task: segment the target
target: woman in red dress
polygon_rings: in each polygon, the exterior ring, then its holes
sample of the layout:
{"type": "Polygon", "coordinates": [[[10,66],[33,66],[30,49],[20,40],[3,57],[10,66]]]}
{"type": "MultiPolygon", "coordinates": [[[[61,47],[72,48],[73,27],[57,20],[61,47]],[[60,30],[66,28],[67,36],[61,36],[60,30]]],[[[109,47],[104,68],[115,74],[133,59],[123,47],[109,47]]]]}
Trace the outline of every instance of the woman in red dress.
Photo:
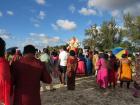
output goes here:
{"type": "Polygon", "coordinates": [[[117,68],[119,67],[116,67],[117,63],[117,59],[116,59],[115,55],[111,54],[113,55],[110,55],[109,65],[108,78],[109,83],[109,87],[111,87],[113,83],[113,85],[114,89],[117,83],[117,68]]]}
{"type": "Polygon", "coordinates": [[[11,84],[11,80],[10,69],[8,61],[7,62],[4,56],[5,50],[5,42],[1,37],[0,39],[0,104],[3,103],[5,105],[10,105],[10,94],[11,84]]]}
{"type": "Polygon", "coordinates": [[[70,90],[75,90],[75,79],[77,67],[78,62],[76,56],[75,58],[75,53],[72,49],[70,52],[70,54],[67,61],[67,89],[70,90]]]}

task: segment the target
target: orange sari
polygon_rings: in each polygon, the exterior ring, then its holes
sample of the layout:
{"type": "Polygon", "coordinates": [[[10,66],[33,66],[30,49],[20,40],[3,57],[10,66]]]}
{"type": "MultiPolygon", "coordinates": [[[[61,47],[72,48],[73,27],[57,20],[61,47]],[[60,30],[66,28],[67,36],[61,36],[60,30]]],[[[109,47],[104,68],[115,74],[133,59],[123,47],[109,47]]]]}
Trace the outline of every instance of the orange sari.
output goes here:
{"type": "Polygon", "coordinates": [[[120,64],[119,73],[119,80],[122,81],[131,81],[132,79],[132,73],[131,66],[131,62],[128,58],[124,58],[120,60],[120,64]]]}

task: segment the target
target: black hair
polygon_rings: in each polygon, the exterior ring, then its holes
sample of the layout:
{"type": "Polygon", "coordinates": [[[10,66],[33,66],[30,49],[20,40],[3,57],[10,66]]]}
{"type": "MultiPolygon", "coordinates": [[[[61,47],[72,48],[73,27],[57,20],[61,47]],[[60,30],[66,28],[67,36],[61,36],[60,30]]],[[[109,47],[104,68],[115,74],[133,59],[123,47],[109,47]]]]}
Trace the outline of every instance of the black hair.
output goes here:
{"type": "Polygon", "coordinates": [[[70,50],[70,56],[75,56],[75,51],[74,50],[70,50]]]}
{"type": "Polygon", "coordinates": [[[127,58],[127,54],[122,54],[122,58],[127,58]]]}
{"type": "Polygon", "coordinates": [[[50,54],[55,57],[58,56],[58,52],[55,50],[50,54]]]}
{"type": "Polygon", "coordinates": [[[108,60],[108,54],[104,54],[104,59],[107,60],[108,60]]]}
{"type": "Polygon", "coordinates": [[[48,48],[44,48],[43,51],[45,53],[49,54],[49,49],[48,48]]]}
{"type": "Polygon", "coordinates": [[[36,48],[32,45],[26,45],[24,48],[23,54],[33,53],[34,55],[36,52],[36,48]]]}
{"type": "Polygon", "coordinates": [[[4,40],[0,37],[0,57],[3,57],[5,53],[5,48],[6,44],[4,40]]]}
{"type": "Polygon", "coordinates": [[[98,54],[98,51],[94,51],[94,54],[98,54]]]}
{"type": "Polygon", "coordinates": [[[111,54],[110,57],[111,59],[115,59],[117,57],[113,54],[111,54]]]}
{"type": "Polygon", "coordinates": [[[66,46],[63,46],[63,50],[66,51],[67,50],[66,46]]]}

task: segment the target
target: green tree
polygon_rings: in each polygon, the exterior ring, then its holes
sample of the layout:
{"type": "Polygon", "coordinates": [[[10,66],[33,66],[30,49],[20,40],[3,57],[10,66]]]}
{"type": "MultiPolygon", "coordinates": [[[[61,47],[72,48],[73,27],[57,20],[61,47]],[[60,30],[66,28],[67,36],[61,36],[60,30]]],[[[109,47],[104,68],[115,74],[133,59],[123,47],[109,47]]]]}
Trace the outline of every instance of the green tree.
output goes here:
{"type": "Polygon", "coordinates": [[[124,27],[126,27],[127,31],[127,36],[129,39],[130,40],[133,42],[135,42],[135,40],[140,40],[140,16],[135,16],[137,17],[132,16],[128,13],[129,14],[124,15],[124,27]]]}
{"type": "Polygon", "coordinates": [[[101,29],[100,29],[102,34],[101,39],[102,37],[102,43],[101,43],[104,49],[110,49],[114,47],[115,45],[115,36],[118,30],[116,26],[116,23],[114,19],[109,20],[111,21],[104,21],[102,25],[101,24],[101,29]]]}
{"type": "Polygon", "coordinates": [[[114,19],[109,20],[111,21],[104,21],[102,24],[100,29],[97,29],[97,28],[96,24],[92,26],[92,27],[85,30],[85,32],[86,38],[83,42],[84,45],[89,46],[92,48],[96,48],[97,47],[99,49],[110,49],[114,47],[115,45],[115,36],[118,30],[116,27],[116,23],[114,19]]]}
{"type": "Polygon", "coordinates": [[[90,46],[91,49],[94,49],[96,46],[98,42],[99,37],[98,39],[99,35],[97,28],[97,25],[96,24],[94,25],[89,28],[85,30],[85,32],[86,40],[85,38],[83,42],[84,46],[90,46]]]}

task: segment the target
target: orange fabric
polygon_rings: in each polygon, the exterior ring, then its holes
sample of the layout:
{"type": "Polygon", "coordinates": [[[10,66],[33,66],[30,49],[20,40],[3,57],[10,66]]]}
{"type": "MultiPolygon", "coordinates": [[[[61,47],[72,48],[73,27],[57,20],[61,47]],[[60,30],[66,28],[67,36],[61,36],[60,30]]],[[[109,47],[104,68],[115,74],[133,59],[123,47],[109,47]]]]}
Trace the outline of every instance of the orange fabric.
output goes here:
{"type": "Polygon", "coordinates": [[[126,57],[126,59],[122,59],[121,62],[119,72],[119,79],[122,81],[131,81],[132,79],[132,75],[131,64],[130,59],[129,61],[126,57]]]}

